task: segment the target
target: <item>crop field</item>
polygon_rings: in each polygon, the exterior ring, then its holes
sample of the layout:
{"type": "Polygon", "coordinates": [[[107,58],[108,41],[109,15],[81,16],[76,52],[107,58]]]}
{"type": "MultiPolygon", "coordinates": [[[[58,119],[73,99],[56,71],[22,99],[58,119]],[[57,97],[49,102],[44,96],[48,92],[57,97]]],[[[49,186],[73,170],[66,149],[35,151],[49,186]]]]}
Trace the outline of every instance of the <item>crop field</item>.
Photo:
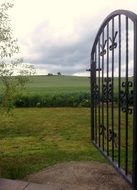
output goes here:
{"type": "MultiPolygon", "coordinates": [[[[26,86],[24,93],[29,96],[34,95],[39,95],[56,94],[68,93],[83,92],[89,92],[90,84],[90,79],[87,77],[66,76],[61,75],[63,76],[33,76],[29,77],[29,81],[26,86]]],[[[2,84],[0,79],[0,89],[2,88],[2,84]]]]}
{"type": "MultiPolygon", "coordinates": [[[[44,75],[46,76],[33,76],[29,77],[29,81],[26,86],[25,90],[23,90],[23,94],[27,95],[28,96],[41,95],[39,96],[48,95],[62,94],[73,93],[88,93],[90,90],[90,79],[87,77],[68,76],[48,76],[44,75]]],[[[118,78],[114,78],[114,92],[117,93],[118,91],[118,78]]],[[[125,82],[125,78],[121,78],[121,85],[124,80],[125,82]]],[[[0,82],[0,91],[2,87],[1,79],[0,82]]],[[[100,91],[101,89],[102,82],[101,82],[100,83],[100,91]]],[[[130,80],[130,77],[129,80],[133,81],[133,80],[132,76],[130,80]]],[[[98,77],[97,79],[97,84],[98,82],[98,77]]],[[[1,91],[0,93],[1,95],[1,91]]],[[[100,80],[101,81],[101,78],[100,80]]]]}
{"type": "Polygon", "coordinates": [[[51,94],[55,94],[70,93],[81,92],[85,92],[89,91],[90,84],[89,82],[89,78],[87,77],[82,77],[64,76],[32,76],[30,79],[30,81],[26,88],[25,92],[29,95],[36,94],[40,95],[51,94]]]}
{"type": "MultiPolygon", "coordinates": [[[[81,106],[85,107],[89,107],[90,103],[90,81],[88,77],[84,77],[66,76],[31,76],[30,78],[29,76],[29,81],[26,85],[25,90],[24,88],[17,94],[15,99],[14,100],[14,106],[17,107],[38,107],[36,106],[43,107],[81,107],[81,106]]],[[[2,84],[0,81],[0,101],[2,101],[2,84]]]]}

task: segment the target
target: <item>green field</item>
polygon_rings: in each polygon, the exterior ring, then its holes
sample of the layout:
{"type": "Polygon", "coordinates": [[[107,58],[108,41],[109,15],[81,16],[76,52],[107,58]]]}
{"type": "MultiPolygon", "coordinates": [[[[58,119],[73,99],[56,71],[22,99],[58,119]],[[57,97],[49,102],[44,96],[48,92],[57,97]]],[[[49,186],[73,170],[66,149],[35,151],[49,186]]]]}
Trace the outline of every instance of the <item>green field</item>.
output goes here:
{"type": "Polygon", "coordinates": [[[55,94],[70,93],[81,92],[85,92],[89,91],[90,85],[89,80],[90,79],[86,77],[82,77],[64,76],[34,76],[30,78],[30,82],[27,86],[25,91],[30,95],[35,94],[43,95],[48,94],[55,94]]]}
{"type": "MultiPolygon", "coordinates": [[[[68,76],[48,76],[44,75],[46,76],[32,76],[28,78],[30,79],[26,86],[25,90],[23,90],[23,93],[28,96],[37,95],[43,96],[44,95],[48,95],[52,94],[52,95],[56,94],[79,93],[83,92],[86,93],[90,91],[90,79],[87,77],[68,76]]],[[[114,79],[114,93],[116,94],[118,91],[118,84],[119,82],[117,77],[115,78],[114,79]]],[[[122,82],[125,81],[125,78],[121,78],[121,84],[122,86],[122,82]]],[[[101,82],[100,83],[100,92],[102,88],[102,82],[101,82]]],[[[1,79],[0,82],[0,91],[2,87],[1,79]]],[[[129,81],[133,81],[133,77],[129,78],[129,81]]],[[[98,77],[97,79],[97,85],[98,83],[98,77]]],[[[100,82],[101,80],[101,78],[100,77],[100,82]]]]}
{"type": "Polygon", "coordinates": [[[8,117],[0,114],[0,122],[1,120],[0,129],[0,177],[10,178],[15,179],[20,178],[24,178],[28,174],[38,171],[46,167],[57,163],[69,161],[92,160],[103,162],[105,161],[103,157],[95,148],[94,146],[91,146],[90,133],[90,112],[88,108],[30,108],[24,109],[20,108],[14,110],[13,115],[8,117]]]}
{"type": "MultiPolygon", "coordinates": [[[[73,107],[84,106],[88,107],[89,105],[89,101],[90,93],[89,95],[90,89],[90,81],[88,77],[84,77],[66,76],[31,76],[30,78],[29,76],[29,81],[26,85],[26,88],[21,90],[17,95],[14,100],[14,106],[17,107],[37,107],[38,104],[41,107],[73,107]]],[[[0,95],[3,92],[1,88],[2,88],[2,83],[0,83],[0,95]]],[[[0,96],[0,103],[2,99],[2,96],[0,96]]]]}
{"type": "MultiPolygon", "coordinates": [[[[41,76],[32,76],[27,78],[29,78],[29,82],[26,84],[26,88],[23,90],[23,94],[27,96],[31,96],[40,95],[40,96],[47,95],[65,94],[76,93],[86,93],[90,92],[90,79],[87,77],[69,76],[50,76],[45,75],[41,76]]],[[[115,77],[114,80],[114,93],[116,94],[118,91],[118,85],[119,81],[117,77],[115,77]]],[[[102,90],[102,80],[100,77],[100,93],[102,90]]],[[[121,78],[121,89],[122,87],[122,82],[125,81],[125,78],[121,78]]],[[[2,85],[1,79],[0,81],[0,91],[1,91],[2,85]]],[[[133,81],[133,77],[129,78],[129,81],[133,81]]],[[[97,77],[97,85],[99,85],[99,81],[97,77]]],[[[1,95],[1,92],[0,93],[1,95]]]]}
{"type": "MultiPolygon", "coordinates": [[[[30,80],[26,86],[25,93],[25,94],[30,95],[37,95],[54,94],[68,93],[83,92],[88,92],[90,87],[90,82],[88,77],[84,77],[68,76],[32,76],[28,78],[30,79],[30,80]]],[[[0,87],[2,87],[1,80],[0,82],[0,87]]]]}

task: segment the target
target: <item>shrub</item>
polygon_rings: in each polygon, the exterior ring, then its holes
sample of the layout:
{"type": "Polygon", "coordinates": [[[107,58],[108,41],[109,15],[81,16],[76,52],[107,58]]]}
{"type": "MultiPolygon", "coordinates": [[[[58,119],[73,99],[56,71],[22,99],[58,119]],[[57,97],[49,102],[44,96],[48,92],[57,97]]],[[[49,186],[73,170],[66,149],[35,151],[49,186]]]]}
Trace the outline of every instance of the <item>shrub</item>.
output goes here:
{"type": "Polygon", "coordinates": [[[17,97],[16,101],[15,102],[15,106],[18,107],[81,107],[89,107],[90,105],[90,94],[88,93],[68,93],[66,94],[59,94],[51,95],[41,96],[37,95],[33,96],[21,96],[17,97]]]}

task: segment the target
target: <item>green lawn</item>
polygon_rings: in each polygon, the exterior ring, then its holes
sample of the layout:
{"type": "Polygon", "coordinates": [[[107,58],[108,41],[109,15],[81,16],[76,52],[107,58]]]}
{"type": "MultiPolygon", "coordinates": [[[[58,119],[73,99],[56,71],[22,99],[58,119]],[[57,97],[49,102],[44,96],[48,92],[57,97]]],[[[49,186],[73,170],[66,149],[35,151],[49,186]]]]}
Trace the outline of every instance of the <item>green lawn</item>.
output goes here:
{"type": "Polygon", "coordinates": [[[46,167],[60,162],[86,160],[94,160],[103,162],[105,161],[103,157],[91,144],[90,137],[90,110],[87,108],[28,108],[26,109],[15,109],[12,116],[8,116],[0,115],[0,122],[1,120],[0,129],[0,177],[11,178],[11,179],[24,178],[28,174],[38,171],[46,167]]]}

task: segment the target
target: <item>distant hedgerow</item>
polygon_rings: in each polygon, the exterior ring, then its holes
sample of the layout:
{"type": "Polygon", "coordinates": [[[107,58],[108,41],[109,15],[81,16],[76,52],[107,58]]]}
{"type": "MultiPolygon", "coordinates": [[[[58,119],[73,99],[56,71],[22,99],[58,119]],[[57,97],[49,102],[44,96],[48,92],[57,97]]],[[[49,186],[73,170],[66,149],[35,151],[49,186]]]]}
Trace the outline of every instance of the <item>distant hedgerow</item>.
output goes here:
{"type": "Polygon", "coordinates": [[[59,94],[51,95],[39,96],[41,95],[27,96],[23,95],[18,97],[17,98],[15,102],[15,106],[18,107],[89,107],[90,105],[90,94],[88,93],[68,93],[64,94],[59,94]]]}

